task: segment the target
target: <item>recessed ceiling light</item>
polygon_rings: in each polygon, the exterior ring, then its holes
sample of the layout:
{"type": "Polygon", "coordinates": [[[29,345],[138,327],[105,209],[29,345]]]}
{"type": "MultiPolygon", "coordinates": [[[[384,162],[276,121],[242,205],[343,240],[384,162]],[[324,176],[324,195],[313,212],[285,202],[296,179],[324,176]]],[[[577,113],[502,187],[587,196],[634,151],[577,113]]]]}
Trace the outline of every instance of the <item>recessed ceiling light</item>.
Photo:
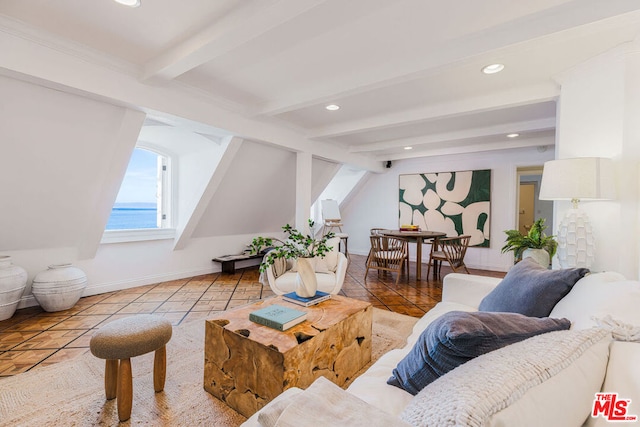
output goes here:
{"type": "Polygon", "coordinates": [[[334,111],[340,109],[340,106],[335,104],[332,104],[325,106],[325,108],[330,111],[334,111]]]}
{"type": "Polygon", "coordinates": [[[116,2],[126,6],[133,7],[139,7],[141,4],[141,0],[113,0],[116,1],[116,2]]]}
{"type": "Polygon", "coordinates": [[[488,65],[483,68],[482,72],[486,74],[492,74],[497,73],[503,70],[505,67],[504,65],[499,63],[495,63],[495,64],[488,65]]]}
{"type": "Polygon", "coordinates": [[[519,136],[519,134],[517,133],[512,133],[505,135],[509,138],[515,138],[519,136]]]}
{"type": "Polygon", "coordinates": [[[407,146],[403,148],[406,150],[410,150],[414,147],[410,146],[407,146]]]}

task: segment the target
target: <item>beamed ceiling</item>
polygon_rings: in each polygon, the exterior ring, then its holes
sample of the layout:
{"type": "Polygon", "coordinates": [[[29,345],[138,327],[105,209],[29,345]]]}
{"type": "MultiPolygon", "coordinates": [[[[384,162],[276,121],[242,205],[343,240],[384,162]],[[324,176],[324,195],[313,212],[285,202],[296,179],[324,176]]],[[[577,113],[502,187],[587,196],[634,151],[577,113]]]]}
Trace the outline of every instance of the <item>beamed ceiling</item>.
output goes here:
{"type": "Polygon", "coordinates": [[[640,30],[640,3],[636,0],[538,0],[529,2],[508,0],[466,0],[451,2],[427,0],[143,0],[139,8],[129,8],[108,0],[0,0],[0,27],[72,49],[88,61],[100,62],[134,75],[141,83],[156,87],[176,83],[187,92],[204,94],[214,104],[253,120],[274,124],[295,131],[307,139],[339,145],[351,153],[381,160],[458,152],[471,152],[530,146],[546,146],[554,143],[556,102],[559,91],[557,76],[596,55],[636,38],[640,30]],[[500,74],[484,75],[481,67],[496,62],[506,66],[500,74]],[[327,103],[341,106],[336,112],[324,109],[327,103]],[[505,138],[508,133],[520,133],[518,138],[505,138]]]}

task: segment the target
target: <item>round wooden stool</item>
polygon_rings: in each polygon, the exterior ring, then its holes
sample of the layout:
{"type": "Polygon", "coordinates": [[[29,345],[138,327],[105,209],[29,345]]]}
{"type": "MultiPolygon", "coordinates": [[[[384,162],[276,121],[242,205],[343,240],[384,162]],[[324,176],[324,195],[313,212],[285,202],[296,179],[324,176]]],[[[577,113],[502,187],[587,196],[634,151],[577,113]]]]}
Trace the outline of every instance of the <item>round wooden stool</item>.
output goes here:
{"type": "Polygon", "coordinates": [[[121,422],[129,419],[131,414],[133,393],[131,363],[130,358],[155,351],[154,366],[154,388],[156,392],[163,391],[166,375],[166,344],[172,336],[172,326],[170,322],[162,317],[151,315],[139,315],[113,321],[100,328],[92,337],[90,343],[90,349],[93,355],[99,358],[106,359],[105,372],[105,393],[108,400],[117,398],[118,415],[121,422]]]}

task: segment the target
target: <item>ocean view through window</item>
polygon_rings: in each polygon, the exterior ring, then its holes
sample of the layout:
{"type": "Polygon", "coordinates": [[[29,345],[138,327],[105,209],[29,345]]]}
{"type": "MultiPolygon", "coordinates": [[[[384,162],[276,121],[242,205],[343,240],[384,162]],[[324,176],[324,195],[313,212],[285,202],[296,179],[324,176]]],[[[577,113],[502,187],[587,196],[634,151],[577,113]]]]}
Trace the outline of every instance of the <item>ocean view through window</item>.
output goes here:
{"type": "Polygon", "coordinates": [[[137,229],[158,228],[157,223],[157,203],[115,203],[108,222],[106,228],[108,230],[137,229]]]}
{"type": "Polygon", "coordinates": [[[163,228],[166,218],[162,211],[163,192],[167,161],[165,157],[153,151],[142,148],[136,148],[133,152],[127,170],[107,224],[106,230],[123,230],[152,229],[163,228]]]}

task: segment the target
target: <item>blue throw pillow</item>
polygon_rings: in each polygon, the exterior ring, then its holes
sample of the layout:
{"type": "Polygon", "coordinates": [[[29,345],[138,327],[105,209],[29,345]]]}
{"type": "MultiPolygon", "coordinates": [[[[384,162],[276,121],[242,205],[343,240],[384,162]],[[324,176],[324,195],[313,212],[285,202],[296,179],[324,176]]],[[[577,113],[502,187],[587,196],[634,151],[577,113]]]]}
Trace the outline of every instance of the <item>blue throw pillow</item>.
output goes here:
{"type": "Polygon", "coordinates": [[[387,383],[401,388],[414,395],[427,385],[456,367],[478,356],[539,334],[553,331],[569,329],[571,322],[567,319],[541,318],[529,317],[515,313],[493,313],[452,311],[441,316],[427,326],[410,352],[397,365],[387,383]]]}
{"type": "Polygon", "coordinates": [[[545,317],[549,315],[558,301],[568,294],[574,284],[590,271],[585,268],[574,268],[558,270],[550,270],[541,266],[530,258],[526,258],[513,266],[504,278],[480,303],[479,311],[496,312],[512,312],[534,317],[545,317]]]}

